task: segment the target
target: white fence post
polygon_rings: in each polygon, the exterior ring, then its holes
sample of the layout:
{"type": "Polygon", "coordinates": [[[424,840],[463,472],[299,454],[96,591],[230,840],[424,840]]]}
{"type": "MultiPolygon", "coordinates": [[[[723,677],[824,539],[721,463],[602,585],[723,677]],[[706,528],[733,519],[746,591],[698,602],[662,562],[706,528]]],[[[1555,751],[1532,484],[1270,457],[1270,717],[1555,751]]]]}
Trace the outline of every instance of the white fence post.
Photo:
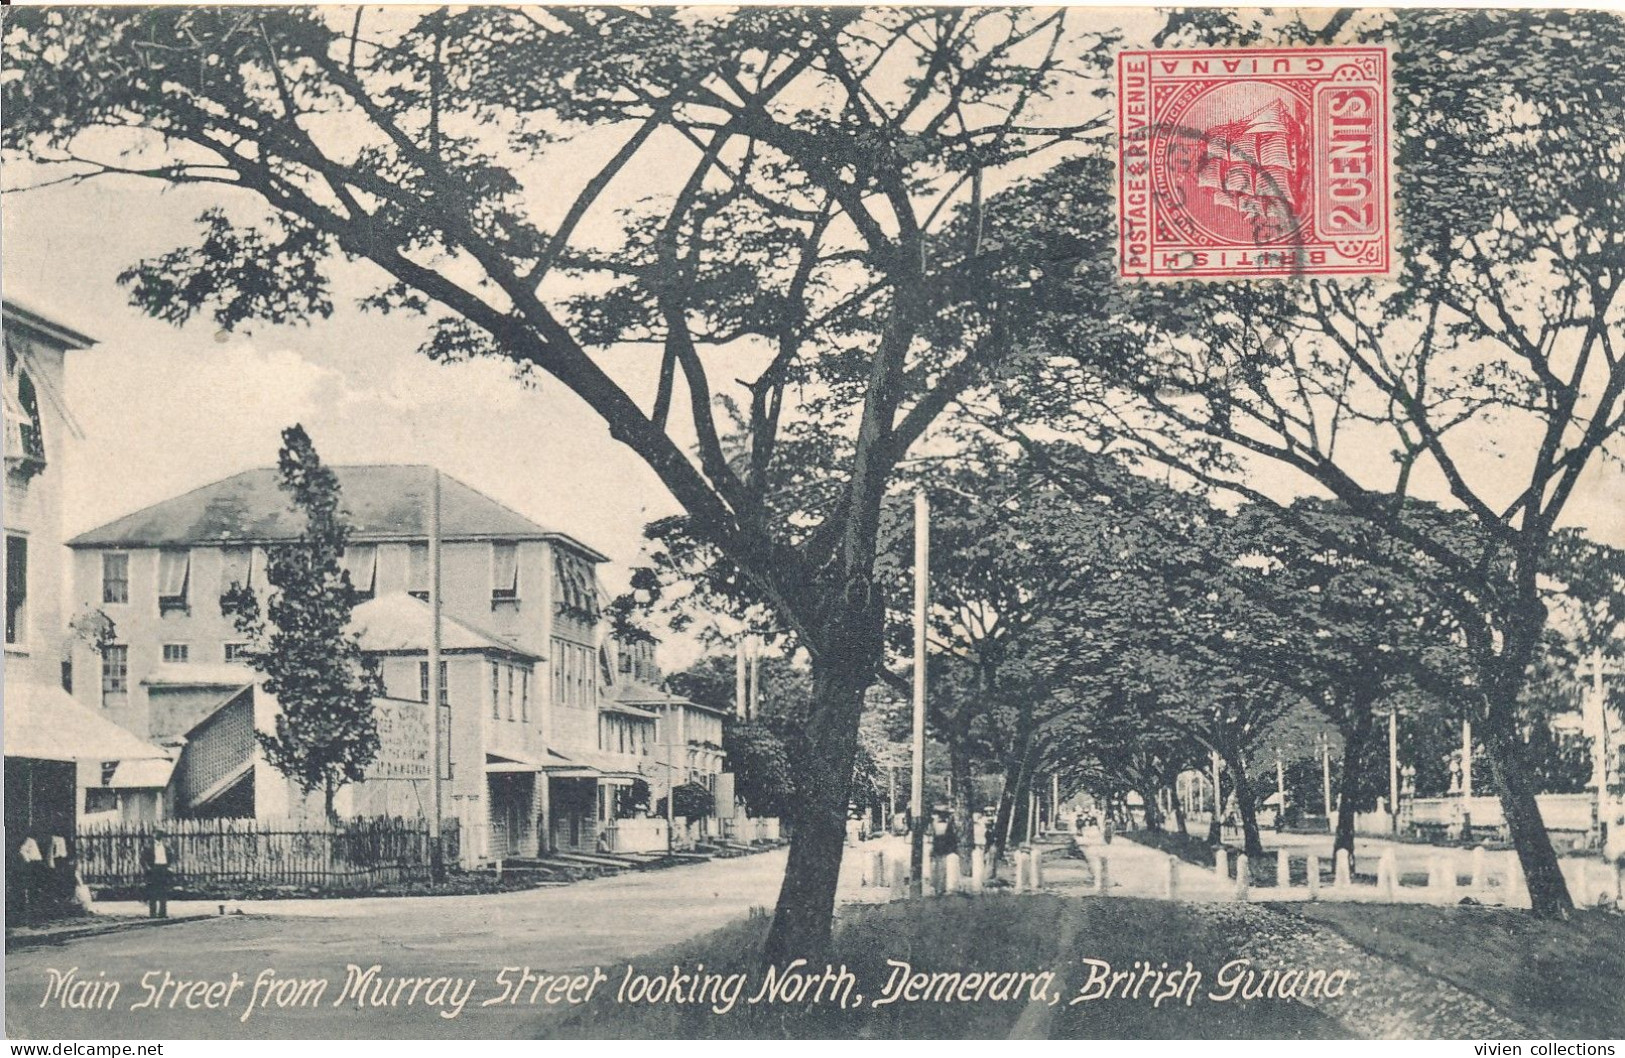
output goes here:
{"type": "Polygon", "coordinates": [[[1307,875],[1307,882],[1310,901],[1318,900],[1320,889],[1320,859],[1318,854],[1312,853],[1306,859],[1307,875]]]}
{"type": "Polygon", "coordinates": [[[1096,855],[1094,864],[1095,870],[1095,893],[1103,895],[1109,886],[1109,861],[1103,851],[1096,855]]]}
{"type": "Polygon", "coordinates": [[[1235,896],[1238,901],[1247,902],[1249,895],[1250,873],[1249,861],[1246,853],[1241,853],[1236,858],[1235,896]]]}
{"type": "Polygon", "coordinates": [[[1454,864],[1448,853],[1438,853],[1432,859],[1430,865],[1429,880],[1430,898],[1436,902],[1452,902],[1455,896],[1456,880],[1454,864]]]}
{"type": "Polygon", "coordinates": [[[899,860],[892,864],[892,873],[891,896],[894,901],[909,899],[911,887],[908,866],[899,860]]]}
{"type": "Polygon", "coordinates": [[[1335,872],[1334,883],[1337,888],[1348,888],[1352,883],[1352,865],[1350,852],[1346,849],[1337,849],[1335,855],[1335,872]]]}
{"type": "Polygon", "coordinates": [[[969,888],[972,893],[981,893],[984,887],[986,856],[984,849],[977,847],[972,850],[970,857],[970,871],[969,888]]]}
{"type": "Polygon", "coordinates": [[[1283,889],[1290,888],[1291,884],[1290,866],[1291,860],[1290,852],[1285,848],[1280,848],[1277,853],[1277,872],[1276,887],[1283,889]]]}
{"type": "Polygon", "coordinates": [[[1035,892],[1043,888],[1043,851],[1036,847],[1032,850],[1030,863],[1031,881],[1031,887],[1035,892]]]}
{"type": "Polygon", "coordinates": [[[1215,849],[1214,856],[1215,870],[1220,880],[1227,880],[1229,876],[1229,858],[1227,849],[1222,846],[1215,849]]]}
{"type": "Polygon", "coordinates": [[[1014,878],[1014,888],[1017,893],[1026,891],[1028,879],[1028,869],[1027,865],[1028,853],[1024,851],[1017,851],[1015,855],[1014,878]]]}
{"type": "Polygon", "coordinates": [[[1166,862],[1165,894],[1167,898],[1171,900],[1176,898],[1178,859],[1173,856],[1168,856],[1166,862]]]}
{"type": "Polygon", "coordinates": [[[1383,898],[1391,902],[1396,901],[1399,882],[1397,866],[1397,856],[1392,848],[1384,850],[1379,860],[1378,871],[1378,884],[1380,893],[1383,898]]]}
{"type": "Polygon", "coordinates": [[[949,853],[945,858],[944,865],[944,886],[945,892],[950,894],[958,892],[960,888],[960,865],[959,856],[955,853],[949,853]]]}

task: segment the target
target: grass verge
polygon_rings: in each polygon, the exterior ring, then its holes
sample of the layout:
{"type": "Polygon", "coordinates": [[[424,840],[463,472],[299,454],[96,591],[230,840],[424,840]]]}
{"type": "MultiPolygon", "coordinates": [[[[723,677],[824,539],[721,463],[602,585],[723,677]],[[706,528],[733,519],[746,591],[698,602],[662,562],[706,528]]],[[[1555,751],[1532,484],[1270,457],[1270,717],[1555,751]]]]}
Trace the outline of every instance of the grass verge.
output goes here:
{"type": "Polygon", "coordinates": [[[1465,906],[1342,904],[1328,903],[1279,905],[1280,911],[1329,926],[1358,947],[1386,959],[1395,960],[1475,994],[1510,1017],[1557,1038],[1625,1038],[1625,916],[1603,911],[1579,911],[1567,922],[1543,921],[1521,911],[1465,906]]]}

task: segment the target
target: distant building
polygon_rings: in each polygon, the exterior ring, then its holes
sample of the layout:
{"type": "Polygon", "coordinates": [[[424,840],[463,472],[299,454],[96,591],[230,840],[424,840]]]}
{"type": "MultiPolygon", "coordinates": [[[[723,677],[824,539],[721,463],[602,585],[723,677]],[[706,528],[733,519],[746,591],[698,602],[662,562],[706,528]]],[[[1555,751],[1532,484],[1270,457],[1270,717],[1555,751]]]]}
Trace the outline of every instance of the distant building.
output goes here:
{"type": "MultiPolygon", "coordinates": [[[[596,567],[606,556],[564,534],[545,528],[452,477],[441,475],[442,587],[445,617],[479,642],[443,660],[453,746],[445,808],[476,833],[488,833],[491,855],[537,855],[551,848],[596,849],[604,787],[625,785],[637,775],[600,767],[599,713],[605,679],[596,567]],[[511,684],[515,714],[507,718],[511,684]]],[[[255,676],[240,663],[246,645],[219,600],[234,583],[264,591],[265,546],[298,537],[303,525],[268,468],[246,471],[110,522],[73,539],[75,611],[109,620],[116,634],[109,643],[74,645],[75,692],[80,701],[142,736],[175,741],[199,737],[198,727],[228,705],[255,713],[262,727],[275,707],[257,692],[250,708],[237,700],[255,676]],[[234,686],[226,677],[235,670],[245,682],[234,686]]],[[[369,628],[363,646],[380,664],[389,702],[426,700],[426,607],[421,624],[411,604],[427,599],[429,584],[428,515],[434,470],[423,465],[334,466],[352,535],[343,561],[357,590],[377,604],[357,609],[369,628]],[[397,642],[385,650],[376,625],[386,620],[397,642]]],[[[385,794],[359,789],[349,796],[352,808],[365,809],[385,794]]],[[[266,814],[262,782],[254,812],[266,814]]]]}
{"type": "MultiPolygon", "coordinates": [[[[651,803],[664,798],[672,785],[696,784],[715,794],[726,761],[722,743],[724,710],[698,703],[664,689],[664,678],[654,660],[652,642],[624,643],[615,640],[617,680],[609,692],[617,706],[652,718],[645,769],[652,790],[651,803]]],[[[607,711],[603,729],[605,739],[617,737],[618,727],[608,720],[607,711]]]]}

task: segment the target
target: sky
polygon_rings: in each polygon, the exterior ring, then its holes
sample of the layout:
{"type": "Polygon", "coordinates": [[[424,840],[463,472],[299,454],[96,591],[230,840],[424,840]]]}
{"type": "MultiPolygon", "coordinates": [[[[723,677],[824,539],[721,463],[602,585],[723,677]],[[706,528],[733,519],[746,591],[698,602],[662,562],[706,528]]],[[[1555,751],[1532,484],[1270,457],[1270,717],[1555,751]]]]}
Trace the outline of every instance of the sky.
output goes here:
{"type": "MultiPolygon", "coordinates": [[[[600,419],[560,385],[521,386],[499,363],[436,365],[418,353],[423,321],[362,313],[341,295],[332,318],[308,326],[253,326],[227,336],[204,317],[175,328],[131,308],[115,277],[134,261],[182,244],[192,219],[209,203],[201,194],[106,183],[7,194],[0,212],[0,295],[97,339],[95,348],[69,353],[65,397],[86,436],[70,443],[65,528],[69,535],[250,467],[274,465],[282,427],[301,422],[328,463],[396,462],[433,464],[548,527],[576,536],[612,558],[602,573],[610,591],[624,587],[625,569],[639,557],[644,523],[679,510],[655,477],[630,450],[611,440],[600,419]]],[[[636,390],[638,365],[627,361],[619,371],[636,390]]]]}
{"type": "MultiPolygon", "coordinates": [[[[436,365],[417,352],[426,328],[422,319],[361,313],[353,302],[373,286],[363,266],[335,269],[334,314],[309,326],[252,325],[226,335],[203,317],[178,328],[149,318],[129,304],[116,276],[136,261],[187,243],[197,215],[217,201],[198,188],[162,190],[149,182],[106,180],[3,195],[0,199],[0,294],[99,340],[95,348],[69,354],[66,397],[86,436],[70,448],[66,529],[69,535],[248,467],[274,465],[281,428],[301,422],[328,463],[394,462],[431,464],[547,526],[571,534],[610,556],[602,577],[612,592],[624,586],[625,571],[641,554],[643,525],[679,508],[637,456],[613,440],[599,418],[563,387],[543,377],[536,388],[521,387],[499,363],[436,365]]],[[[1571,522],[1589,526],[1597,538],[1625,546],[1624,489],[1618,469],[1589,474],[1571,506],[1571,522]]],[[[604,353],[606,366],[647,407],[654,388],[655,353],[645,348],[604,353]]],[[[580,144],[579,171],[614,148],[614,140],[595,136],[580,144]]],[[[670,669],[693,658],[694,644],[674,641],[663,646],[662,660],[670,669]]],[[[1487,438],[1474,472],[1495,476],[1495,438],[1487,438]]],[[[1280,473],[1269,491],[1289,492],[1302,486],[1280,473]]],[[[24,184],[13,167],[5,185],[24,184]]]]}

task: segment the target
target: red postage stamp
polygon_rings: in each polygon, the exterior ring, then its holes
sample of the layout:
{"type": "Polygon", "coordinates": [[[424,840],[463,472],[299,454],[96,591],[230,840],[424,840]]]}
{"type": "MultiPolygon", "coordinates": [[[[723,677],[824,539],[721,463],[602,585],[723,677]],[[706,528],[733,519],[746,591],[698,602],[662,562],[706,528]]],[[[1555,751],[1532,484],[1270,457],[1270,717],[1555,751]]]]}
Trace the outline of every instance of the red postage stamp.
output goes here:
{"type": "Polygon", "coordinates": [[[1119,271],[1125,277],[1155,279],[1386,275],[1395,265],[1390,160],[1390,54],[1384,47],[1329,47],[1124,51],[1118,61],[1119,164],[1118,169],[1119,271]]]}

